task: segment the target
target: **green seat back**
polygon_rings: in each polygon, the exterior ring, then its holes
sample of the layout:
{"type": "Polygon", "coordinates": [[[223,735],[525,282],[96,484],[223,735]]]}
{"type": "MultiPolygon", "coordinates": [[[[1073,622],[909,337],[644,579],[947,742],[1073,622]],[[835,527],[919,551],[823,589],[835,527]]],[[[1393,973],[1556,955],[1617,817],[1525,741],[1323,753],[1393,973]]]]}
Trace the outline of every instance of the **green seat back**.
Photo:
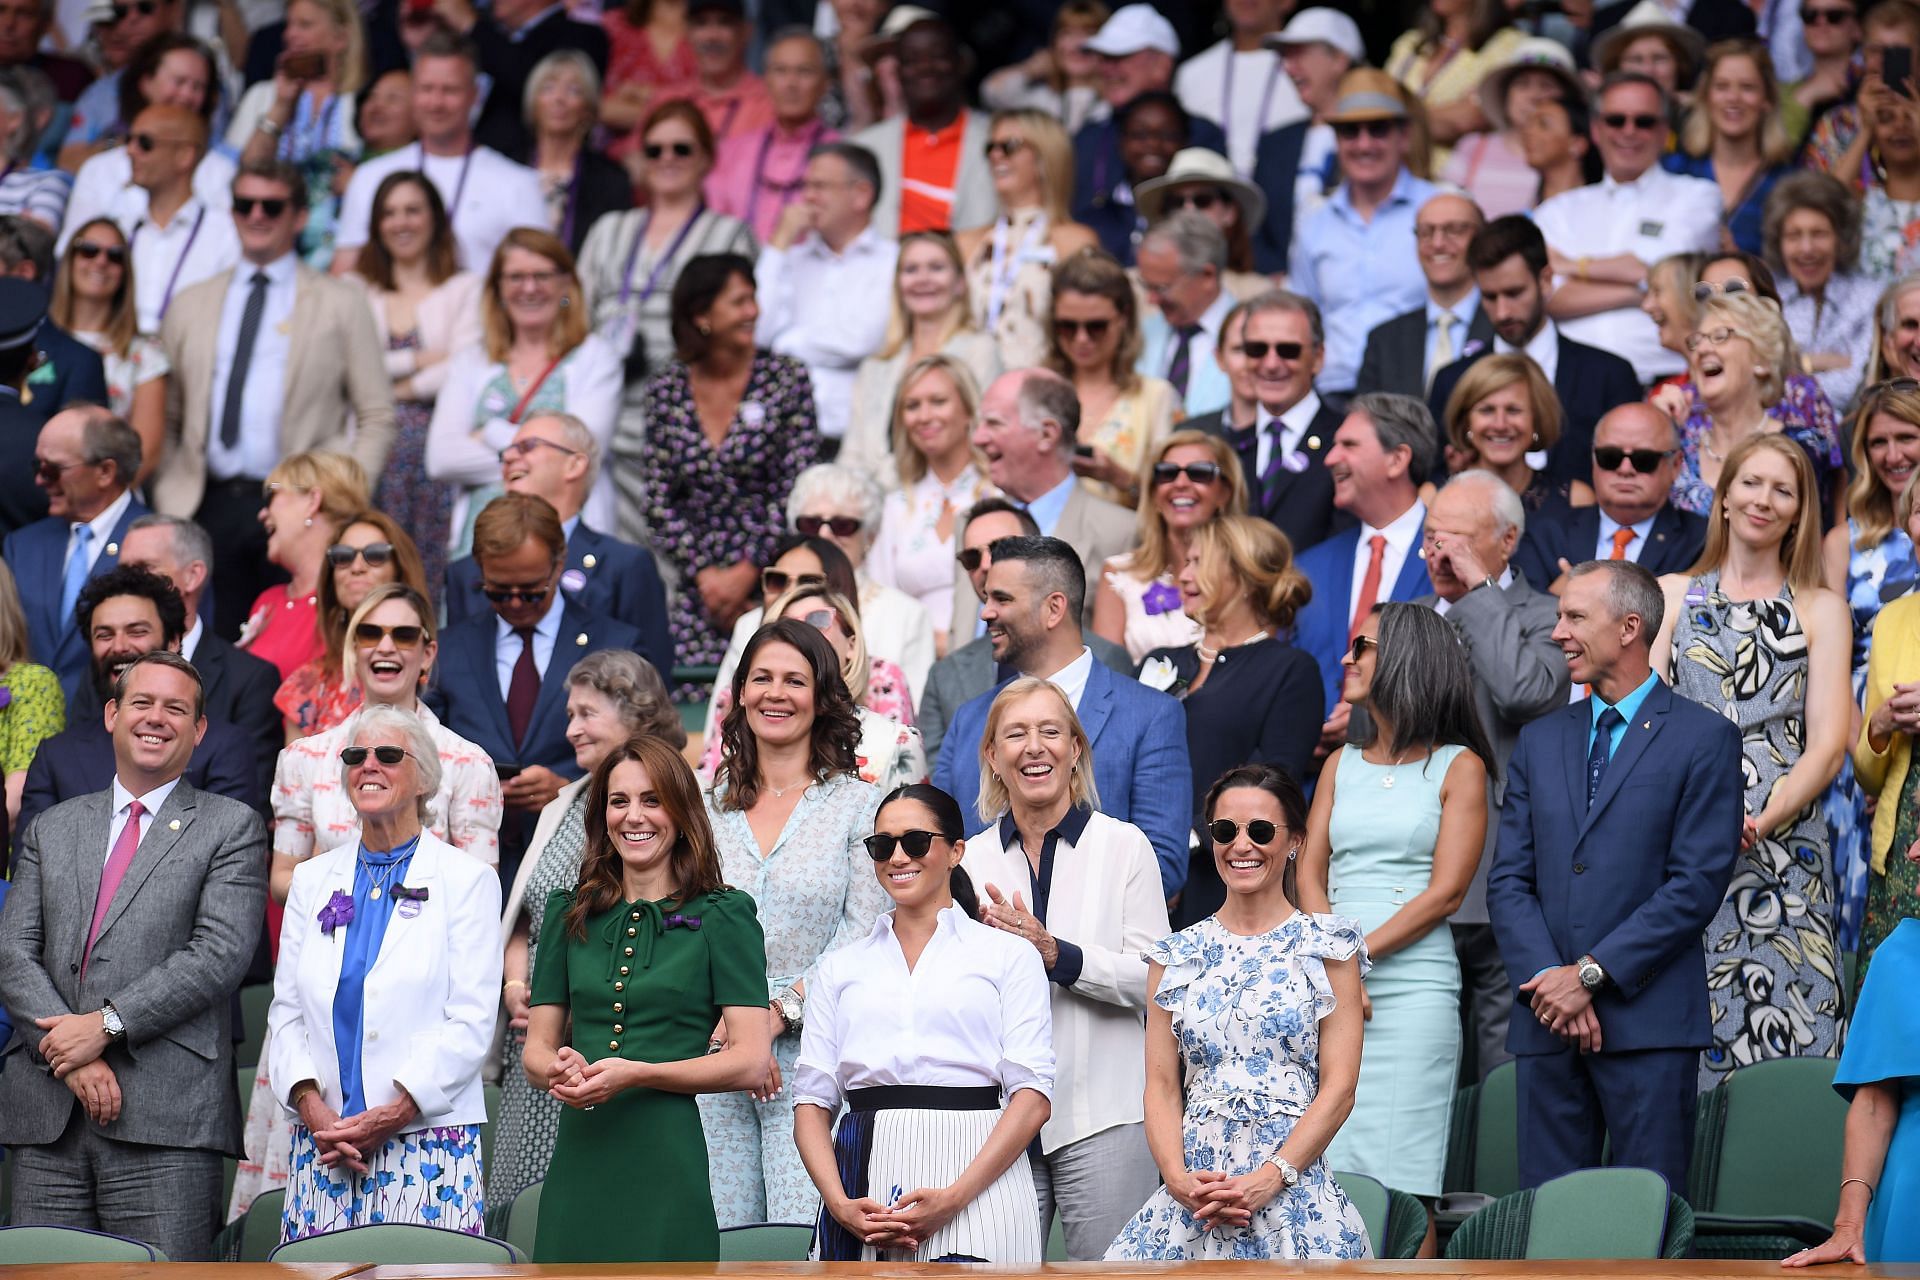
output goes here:
{"type": "Polygon", "coordinates": [[[1490,1072],[1480,1087],[1475,1128],[1475,1154],[1472,1186],[1460,1190],[1472,1190],[1498,1199],[1519,1190],[1517,1126],[1517,1067],[1509,1061],[1490,1072]]]}
{"type": "Polygon", "coordinates": [[[543,1182],[535,1182],[520,1192],[510,1206],[504,1238],[529,1258],[534,1257],[534,1246],[536,1241],[543,1182]]]}
{"type": "Polygon", "coordinates": [[[1386,1236],[1383,1248],[1377,1250],[1377,1256],[1388,1259],[1411,1259],[1416,1257],[1427,1235],[1428,1215],[1426,1207],[1418,1198],[1407,1192],[1390,1189],[1386,1236]]]}
{"type": "Polygon", "coordinates": [[[103,1232],[54,1226],[0,1227],[0,1265],[86,1263],[166,1262],[164,1254],[145,1243],[103,1232]]]}
{"type": "Polygon", "coordinates": [[[483,1091],[486,1122],[481,1128],[482,1166],[483,1171],[491,1169],[492,1152],[502,1105],[502,1090],[498,1084],[484,1084],[483,1091]]]}
{"type": "Polygon", "coordinates": [[[242,1221],[238,1262],[265,1263],[280,1244],[282,1220],[286,1193],[284,1188],[274,1188],[259,1195],[252,1203],[242,1221]]]}
{"type": "Polygon", "coordinates": [[[309,1237],[278,1246],[268,1260],[277,1263],[336,1262],[372,1263],[381,1265],[456,1264],[509,1265],[527,1261],[511,1245],[501,1240],[416,1224],[374,1224],[309,1237]]]}
{"type": "Polygon", "coordinates": [[[257,1063],[236,1066],[236,1083],[243,1128],[249,1112],[258,1070],[257,1063]]]}
{"type": "Polygon", "coordinates": [[[1547,1181],[1535,1190],[1525,1254],[1528,1259],[1655,1259],[1663,1256],[1670,1194],[1666,1181],[1651,1170],[1635,1168],[1586,1169],[1547,1181]]]}
{"type": "Polygon", "coordinates": [[[1332,1175],[1362,1218],[1376,1259],[1390,1256],[1387,1251],[1387,1231],[1390,1207],[1390,1195],[1387,1187],[1376,1179],[1368,1175],[1336,1170],[1332,1175]]]}
{"type": "Polygon", "coordinates": [[[1836,1214],[1847,1103],[1832,1087],[1837,1064],[1833,1059],[1800,1057],[1766,1061],[1733,1071],[1717,1089],[1725,1091],[1726,1115],[1720,1136],[1716,1179],[1702,1206],[1718,1214],[1760,1218],[1803,1217],[1831,1225],[1836,1214]]]}
{"type": "Polygon", "coordinates": [[[1070,1260],[1068,1253],[1063,1221],[1056,1211],[1051,1219],[1044,1255],[1046,1262],[1065,1262],[1070,1260]]]}
{"type": "MultiPolygon", "coordinates": [[[[273,995],[272,983],[242,985],[239,991],[243,1039],[235,1048],[236,1065],[248,1067],[258,1067],[266,1029],[268,1011],[273,995]]],[[[242,1104],[244,1108],[246,1094],[242,1094],[242,1104]]]]}
{"type": "Polygon", "coordinates": [[[724,1229],[719,1234],[719,1262],[765,1261],[772,1262],[799,1262],[809,1260],[814,1227],[803,1224],[762,1223],[724,1229]]]}

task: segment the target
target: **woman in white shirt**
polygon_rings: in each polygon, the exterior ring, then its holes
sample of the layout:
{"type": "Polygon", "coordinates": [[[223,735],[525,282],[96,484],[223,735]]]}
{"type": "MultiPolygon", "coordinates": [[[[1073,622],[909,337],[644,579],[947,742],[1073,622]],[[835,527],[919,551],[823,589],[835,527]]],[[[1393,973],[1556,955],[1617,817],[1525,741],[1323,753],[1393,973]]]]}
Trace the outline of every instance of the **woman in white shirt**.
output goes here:
{"type": "Polygon", "coordinates": [[[962,865],[991,903],[982,909],[985,922],[1025,940],[1037,950],[1051,982],[1056,1069],[1053,1114],[1042,1130],[1033,1166],[1042,1223],[1059,1210],[1070,1260],[1096,1261],[1159,1184],[1144,1130],[1145,1030],[1148,980],[1146,951],[1171,931],[1152,844],[1137,827],[1099,813],[1090,742],[1063,690],[1049,681],[1023,676],[1002,689],[990,706],[980,746],[979,816],[991,824],[969,842],[962,865]]]}
{"type": "Polygon", "coordinates": [[[867,574],[876,583],[906,592],[924,607],[933,623],[936,652],[943,656],[954,603],[954,561],[960,518],[980,499],[992,493],[971,442],[971,427],[978,413],[980,390],[966,366],[951,356],[938,354],[917,360],[903,378],[893,413],[893,459],[901,487],[886,494],[879,529],[867,558],[867,574]]]}
{"type": "Polygon", "coordinates": [[[1046,975],[1032,946],[982,923],[972,883],[960,865],[965,850],[962,813],[952,796],[926,783],[896,788],[882,803],[866,845],[879,884],[894,902],[865,938],[825,957],[814,978],[794,1081],[795,1142],[823,1201],[813,1255],[819,1261],[972,1261],[1031,1265],[1042,1261],[1043,1245],[1027,1148],[1050,1115],[1054,1057],[1046,975]],[[843,1103],[849,1108],[835,1132],[830,1128],[843,1103]]]}

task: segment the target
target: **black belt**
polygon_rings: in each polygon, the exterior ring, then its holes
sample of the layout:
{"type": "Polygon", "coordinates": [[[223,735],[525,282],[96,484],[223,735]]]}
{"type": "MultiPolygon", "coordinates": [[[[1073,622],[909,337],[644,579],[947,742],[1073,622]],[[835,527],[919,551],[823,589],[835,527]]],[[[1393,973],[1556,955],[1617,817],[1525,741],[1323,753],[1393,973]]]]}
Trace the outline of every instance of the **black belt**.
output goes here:
{"type": "Polygon", "coordinates": [[[854,1113],[886,1110],[917,1110],[972,1111],[997,1110],[1000,1106],[1000,1090],[995,1086],[961,1087],[895,1085],[870,1087],[849,1091],[846,1105],[854,1113]]]}

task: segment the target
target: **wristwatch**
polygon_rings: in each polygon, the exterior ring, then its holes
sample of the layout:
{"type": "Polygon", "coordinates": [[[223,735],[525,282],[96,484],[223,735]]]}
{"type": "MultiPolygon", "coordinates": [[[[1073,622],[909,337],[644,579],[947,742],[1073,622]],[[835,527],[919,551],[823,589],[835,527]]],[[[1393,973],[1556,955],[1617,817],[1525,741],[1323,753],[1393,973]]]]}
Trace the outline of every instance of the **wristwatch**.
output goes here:
{"type": "Polygon", "coordinates": [[[803,1023],[803,1001],[793,986],[787,986],[775,996],[773,1002],[777,1008],[788,1033],[797,1034],[801,1031],[803,1023]]]}
{"type": "Polygon", "coordinates": [[[1301,1176],[1299,1170],[1277,1153],[1271,1157],[1270,1161],[1279,1171],[1284,1189],[1291,1190],[1297,1186],[1301,1176]]]}
{"type": "Polygon", "coordinates": [[[104,1003],[101,1012],[103,1028],[110,1042],[119,1042],[125,1038],[125,1029],[123,1020],[110,1003],[104,1003]]]}
{"type": "Polygon", "coordinates": [[[1598,990],[1607,982],[1607,974],[1590,954],[1579,959],[1577,971],[1582,987],[1591,992],[1598,990]]]}

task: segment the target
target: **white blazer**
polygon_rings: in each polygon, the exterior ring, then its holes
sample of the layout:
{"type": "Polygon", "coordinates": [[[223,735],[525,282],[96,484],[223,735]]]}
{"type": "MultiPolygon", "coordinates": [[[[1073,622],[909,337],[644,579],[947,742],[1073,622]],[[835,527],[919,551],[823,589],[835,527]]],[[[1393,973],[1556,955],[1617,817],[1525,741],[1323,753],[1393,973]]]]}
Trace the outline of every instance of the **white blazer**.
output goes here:
{"type": "MultiPolygon", "coordinates": [[[[492,1041],[503,961],[497,938],[501,891],[495,870],[424,831],[405,878],[409,887],[429,890],[418,917],[393,916],[367,978],[362,1074],[368,1105],[391,1103],[403,1086],[420,1110],[408,1129],[485,1123],[487,1119],[480,1072],[492,1041]]],[[[340,1109],[343,1101],[333,1023],[333,1006],[344,949],[344,931],[323,935],[316,916],[335,890],[351,893],[359,846],[358,832],[338,847],[297,866],[289,893],[268,1023],[268,1072],[283,1106],[299,1081],[314,1080],[331,1108],[340,1109]]]]}
{"type": "MultiPolygon", "coordinates": [[[[1147,836],[1132,824],[1093,811],[1076,841],[1059,838],[1055,849],[1046,926],[1051,935],[1080,949],[1083,969],[1071,986],[1050,985],[1056,1069],[1052,1116],[1039,1135],[1045,1153],[1112,1128],[1144,1121],[1145,1035],[1148,971],[1144,952],[1171,932],[1155,853],[1147,836]]],[[[1034,906],[1030,865],[1023,851],[1004,847],[997,822],[967,841],[962,864],[984,902],[989,883],[1010,901],[1016,891],[1029,909],[1034,906]]]]}

